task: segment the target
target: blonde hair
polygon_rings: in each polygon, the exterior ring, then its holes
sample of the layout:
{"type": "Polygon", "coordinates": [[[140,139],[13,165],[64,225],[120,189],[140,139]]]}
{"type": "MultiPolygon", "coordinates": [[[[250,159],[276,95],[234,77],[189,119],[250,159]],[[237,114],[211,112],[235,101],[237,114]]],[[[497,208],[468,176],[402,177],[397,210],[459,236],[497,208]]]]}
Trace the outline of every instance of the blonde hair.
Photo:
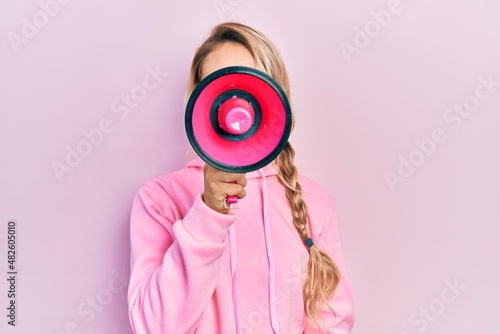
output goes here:
{"type": "MultiPolygon", "coordinates": [[[[268,38],[258,31],[240,23],[227,22],[215,26],[210,35],[197,50],[192,61],[189,79],[186,94],[187,99],[202,78],[203,63],[206,57],[219,46],[224,43],[237,43],[246,47],[252,54],[258,69],[268,74],[281,86],[288,97],[290,96],[290,86],[287,72],[282,59],[276,48],[268,38]]],[[[325,304],[333,311],[326,301],[334,294],[340,280],[340,273],[334,261],[325,253],[313,245],[309,250],[309,259],[306,279],[303,289],[305,315],[310,322],[318,323],[320,307],[325,304]]],[[[293,223],[300,237],[304,242],[309,236],[307,227],[308,209],[302,198],[302,190],[298,180],[298,171],[293,161],[295,153],[289,141],[276,160],[279,180],[286,189],[286,195],[290,203],[293,223]]],[[[292,130],[295,121],[292,113],[292,130]]]]}

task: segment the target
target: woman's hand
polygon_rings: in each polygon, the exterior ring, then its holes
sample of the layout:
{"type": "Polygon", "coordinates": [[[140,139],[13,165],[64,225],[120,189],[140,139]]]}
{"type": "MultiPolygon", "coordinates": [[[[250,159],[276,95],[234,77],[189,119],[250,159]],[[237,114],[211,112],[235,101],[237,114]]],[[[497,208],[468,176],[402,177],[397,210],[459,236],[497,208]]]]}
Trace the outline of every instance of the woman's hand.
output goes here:
{"type": "Polygon", "coordinates": [[[222,213],[226,213],[230,210],[224,207],[224,201],[228,196],[232,196],[234,195],[241,199],[246,195],[245,187],[247,183],[245,175],[240,173],[230,173],[221,171],[214,168],[207,164],[204,164],[204,192],[202,196],[204,203],[214,210],[222,213]]]}

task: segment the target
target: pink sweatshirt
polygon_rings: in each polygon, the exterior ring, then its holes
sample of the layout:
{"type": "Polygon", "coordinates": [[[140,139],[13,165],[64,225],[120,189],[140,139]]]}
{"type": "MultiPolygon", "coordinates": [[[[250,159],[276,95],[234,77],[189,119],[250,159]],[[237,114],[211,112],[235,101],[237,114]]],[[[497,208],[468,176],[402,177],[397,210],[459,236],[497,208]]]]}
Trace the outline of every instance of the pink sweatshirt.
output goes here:
{"type": "MultiPolygon", "coordinates": [[[[201,198],[203,190],[203,161],[197,157],[183,169],[148,182],[140,188],[133,205],[131,217],[131,261],[132,269],[128,295],[130,322],[136,334],[173,334],[196,333],[207,334],[252,333],[259,334],[274,333],[291,334],[314,333],[314,329],[308,327],[304,313],[302,289],[307,268],[308,251],[293,225],[288,201],[273,163],[255,172],[247,173],[246,197],[240,201],[240,209],[233,209],[227,214],[218,213],[205,205],[201,198]]],[[[309,231],[315,245],[330,255],[339,267],[342,277],[338,290],[330,303],[335,312],[336,318],[326,306],[322,309],[327,329],[320,333],[349,334],[353,324],[353,308],[352,297],[343,264],[337,218],[331,198],[320,185],[302,175],[299,180],[303,189],[303,197],[309,209],[309,231]]]]}

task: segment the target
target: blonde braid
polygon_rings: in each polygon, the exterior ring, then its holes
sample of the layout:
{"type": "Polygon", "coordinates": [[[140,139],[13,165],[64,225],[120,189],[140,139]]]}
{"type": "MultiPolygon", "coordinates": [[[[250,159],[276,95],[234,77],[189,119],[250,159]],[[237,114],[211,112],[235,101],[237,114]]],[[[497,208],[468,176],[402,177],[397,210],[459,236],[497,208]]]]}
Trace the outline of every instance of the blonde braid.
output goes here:
{"type": "MultiPolygon", "coordinates": [[[[314,321],[317,325],[317,321],[320,317],[319,311],[321,306],[325,304],[333,311],[328,303],[328,299],[333,295],[340,281],[340,273],[338,268],[332,259],[325,253],[313,245],[309,250],[309,260],[306,280],[303,289],[305,313],[308,319],[314,321]]],[[[307,228],[307,224],[308,208],[302,198],[302,188],[298,181],[298,172],[296,167],[293,162],[295,154],[293,147],[288,142],[284,149],[277,158],[278,174],[280,181],[286,188],[286,194],[291,206],[291,211],[293,219],[293,223],[297,230],[301,239],[305,242],[309,236],[307,228]]]]}

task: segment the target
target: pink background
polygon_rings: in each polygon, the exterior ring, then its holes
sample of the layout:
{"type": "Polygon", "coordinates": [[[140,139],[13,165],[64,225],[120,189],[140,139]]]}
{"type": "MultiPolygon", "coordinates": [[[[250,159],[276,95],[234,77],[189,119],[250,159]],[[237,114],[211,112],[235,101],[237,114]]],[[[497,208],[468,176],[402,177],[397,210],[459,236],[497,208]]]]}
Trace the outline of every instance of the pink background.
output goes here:
{"type": "Polygon", "coordinates": [[[280,48],[291,76],[297,125],[291,139],[297,151],[297,162],[302,172],[323,183],[335,199],[342,231],[345,260],[356,300],[356,334],[491,333],[498,331],[499,298],[500,149],[500,4],[494,0],[288,1],[239,0],[203,1],[23,1],[2,1],[0,8],[0,250],[0,333],[129,333],[126,299],[129,247],[128,219],[132,198],[142,182],[181,167],[188,145],[183,126],[183,98],[191,55],[212,26],[221,20],[238,20],[264,31],[280,48]],[[17,327],[6,325],[6,225],[10,218],[18,223],[18,270],[17,327]],[[52,164],[66,164],[67,147],[89,153],[81,161],[73,160],[72,172],[64,172],[58,180],[52,164]],[[464,104],[472,110],[466,118],[453,111],[454,105],[464,104]],[[129,108],[120,98],[131,93],[136,99],[129,108]],[[84,132],[94,133],[94,144],[86,146],[84,132]],[[390,172],[397,182],[391,187],[385,176],[390,172]],[[146,76],[158,67],[157,82],[146,76]],[[498,86],[481,86],[489,77],[498,86]],[[41,27],[23,28],[34,21],[41,27]],[[106,133],[91,132],[100,126],[106,133]],[[144,77],[150,90],[142,88],[144,77]],[[42,6],[53,15],[42,14],[42,6]]]}

